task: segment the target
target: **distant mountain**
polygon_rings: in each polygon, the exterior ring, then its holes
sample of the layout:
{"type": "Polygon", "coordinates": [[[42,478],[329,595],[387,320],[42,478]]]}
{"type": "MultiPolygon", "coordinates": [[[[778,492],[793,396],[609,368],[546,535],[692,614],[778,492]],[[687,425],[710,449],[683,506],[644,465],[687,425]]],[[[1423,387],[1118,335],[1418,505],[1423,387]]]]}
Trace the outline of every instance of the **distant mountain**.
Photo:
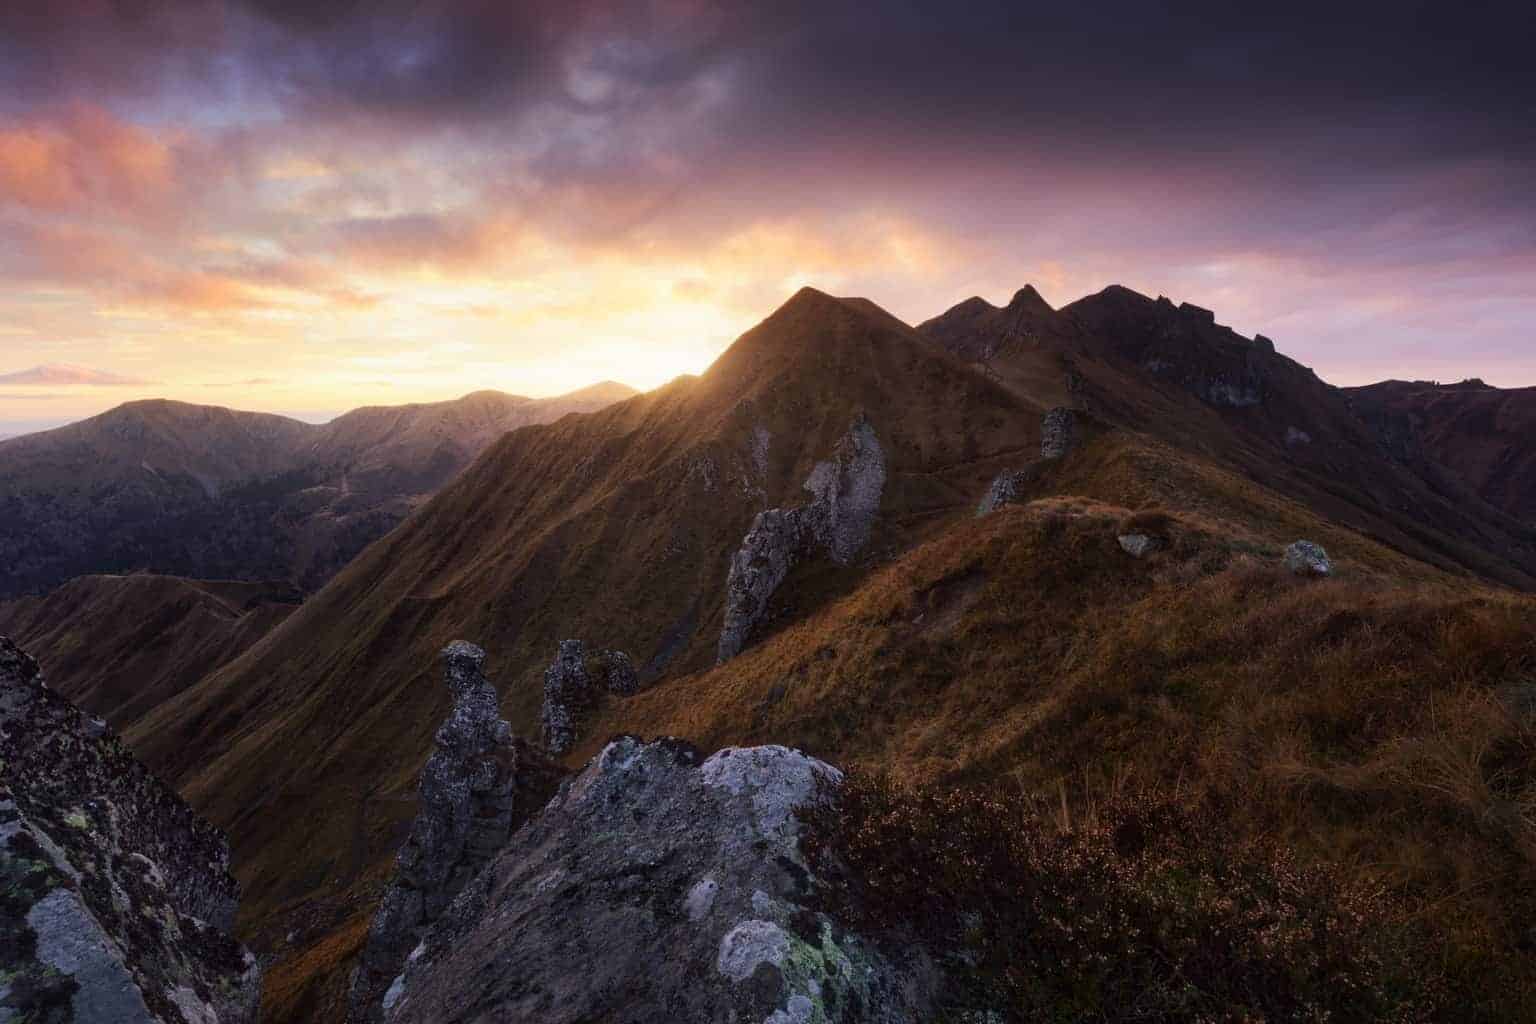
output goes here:
{"type": "Polygon", "coordinates": [[[1382,442],[1397,460],[1422,467],[1429,463],[1459,479],[1489,503],[1528,524],[1536,525],[1536,408],[1536,387],[1500,389],[1474,379],[1454,384],[1395,380],[1344,390],[1356,411],[1377,429],[1382,442]]]}
{"type": "Polygon", "coordinates": [[[27,369],[0,375],[0,386],[46,386],[111,387],[148,386],[155,382],[70,364],[44,364],[27,369]]]}
{"type": "Polygon", "coordinates": [[[621,385],[605,384],[564,396],[540,400],[486,391],[448,402],[358,409],[320,427],[279,416],[162,400],[133,401],[79,423],[0,441],[0,597],[39,593],[74,575],[145,570],[193,578],[286,579],[308,589],[319,585],[366,545],[389,530],[503,432],[577,412],[591,412],[633,392],[621,385]]]}

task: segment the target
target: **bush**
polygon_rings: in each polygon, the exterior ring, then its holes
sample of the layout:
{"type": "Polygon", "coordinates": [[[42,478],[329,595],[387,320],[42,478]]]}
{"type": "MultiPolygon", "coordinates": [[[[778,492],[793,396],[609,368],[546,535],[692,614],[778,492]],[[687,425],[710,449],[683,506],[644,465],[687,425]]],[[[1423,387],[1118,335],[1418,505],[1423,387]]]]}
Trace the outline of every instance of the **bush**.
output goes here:
{"type": "Polygon", "coordinates": [[[1441,987],[1412,951],[1426,947],[1395,922],[1383,892],[1347,883],[1332,870],[1298,867],[1283,849],[1230,842],[1215,811],[1191,811],[1165,799],[1116,797],[1083,821],[1068,822],[1065,806],[934,787],[905,792],[885,777],[852,775],[836,800],[808,813],[806,844],[813,872],[825,880],[827,907],[875,934],[899,941],[915,933],[947,970],[942,1019],[984,1019],[969,1014],[1003,1013],[1009,1020],[1100,1021],[1412,1020],[1436,1017],[1441,987]]]}

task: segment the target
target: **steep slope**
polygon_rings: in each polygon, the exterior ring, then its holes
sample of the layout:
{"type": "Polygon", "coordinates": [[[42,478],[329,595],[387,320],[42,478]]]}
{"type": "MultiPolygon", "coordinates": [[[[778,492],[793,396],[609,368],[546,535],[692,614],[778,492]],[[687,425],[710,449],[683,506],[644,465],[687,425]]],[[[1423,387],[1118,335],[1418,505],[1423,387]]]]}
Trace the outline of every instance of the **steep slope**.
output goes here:
{"type": "Polygon", "coordinates": [[[0,606],[0,632],[11,636],[24,648],[35,651],[53,689],[86,710],[102,717],[121,731],[157,705],[189,687],[244,651],[296,609],[302,596],[289,584],[190,580],[146,574],[123,576],[82,576],[39,598],[24,598],[0,606]]]}
{"type": "Polygon", "coordinates": [[[1393,455],[1409,465],[1434,464],[1434,471],[1451,474],[1492,505],[1527,524],[1536,524],[1536,450],[1530,443],[1536,435],[1536,388],[1499,389],[1473,379],[1444,386],[1431,382],[1387,381],[1369,386],[1344,389],[1355,411],[1372,425],[1393,455]]]}
{"type": "Polygon", "coordinates": [[[160,400],[131,402],[80,423],[0,442],[0,564],[0,597],[41,592],[69,577],[90,573],[147,570],[196,578],[289,579],[308,589],[319,585],[368,543],[385,533],[506,430],[604,406],[633,391],[610,383],[545,400],[482,391],[451,402],[360,409],[318,428],[289,418],[160,400]]]}
{"type": "MultiPolygon", "coordinates": [[[[865,566],[968,511],[1002,462],[1038,451],[1040,411],[966,368],[869,303],[840,301],[806,289],[739,341],[706,372],[593,414],[514,432],[501,440],[418,514],[371,548],[248,653],[131,729],[134,745],[237,838],[243,880],[263,897],[250,914],[271,942],[292,914],[312,914],[316,901],[331,908],[325,935],[377,881],[411,808],[409,793],[445,708],[443,695],[426,681],[438,649],[459,636],[476,636],[492,653],[486,672],[501,685],[507,717],[519,733],[536,736],[544,667],[568,637],[627,652],[646,679],[707,666],[715,661],[729,561],[759,511],[806,500],[802,485],[862,415],[887,454],[882,499],[869,542],[846,570],[825,557],[805,562],[785,601],[784,615],[859,576],[865,566]]],[[[320,941],[275,973],[272,997],[289,1012],[310,1012],[302,974],[339,951],[320,941]]]]}
{"type": "Polygon", "coordinates": [[[1298,497],[1330,519],[1354,527],[1422,560],[1527,589],[1536,588],[1536,531],[1478,497],[1464,482],[1430,464],[1409,465],[1397,457],[1352,407],[1351,395],[1320,380],[1312,371],[1277,353],[1268,338],[1247,339],[1216,323],[1211,311],[1113,286],[1054,312],[1029,288],[1002,310],[973,299],[918,328],[931,341],[969,360],[1021,394],[1036,396],[1054,380],[1070,395],[1070,403],[1110,423],[1148,434],[1223,463],[1272,488],[1298,497]]]}

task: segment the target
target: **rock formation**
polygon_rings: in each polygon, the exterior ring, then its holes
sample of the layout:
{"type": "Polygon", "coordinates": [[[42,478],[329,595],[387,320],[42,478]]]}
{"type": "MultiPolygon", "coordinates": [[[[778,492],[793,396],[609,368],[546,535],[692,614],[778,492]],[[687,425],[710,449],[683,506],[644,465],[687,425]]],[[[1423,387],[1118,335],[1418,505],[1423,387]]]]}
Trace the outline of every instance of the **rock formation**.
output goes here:
{"type": "Polygon", "coordinates": [[[1127,553],[1138,559],[1158,549],[1162,544],[1160,539],[1144,533],[1121,534],[1117,538],[1119,546],[1127,553]]]}
{"type": "Polygon", "coordinates": [[[626,736],[613,741],[516,836],[503,854],[464,891],[411,957],[385,1019],[393,1024],[475,1019],[550,1024],[611,1020],[637,1024],[688,1022],[907,1022],[926,1019],[935,971],[916,950],[898,964],[810,904],[816,884],[801,853],[796,809],[835,791],[840,772],[786,747],[726,749],[701,762],[695,750],[674,740],[647,743],[626,736]]]}
{"type": "Polygon", "coordinates": [[[839,565],[847,565],[869,540],[886,481],[886,456],[871,424],[861,415],[836,445],[831,459],[817,463],[802,487],[813,495],[809,503],[790,509],[767,509],[757,515],[732,560],[727,581],[725,616],[718,647],[718,661],[725,662],[743,650],[754,626],[763,618],[772,595],[798,561],[822,549],[839,565]]]}
{"type": "Polygon", "coordinates": [[[389,988],[427,927],[440,917],[456,895],[506,843],[513,831],[546,801],[562,771],[512,734],[509,724],[499,715],[497,691],[481,672],[485,651],[462,640],[443,649],[446,681],[453,695],[453,709],[435,736],[435,749],[423,771],[419,787],[419,809],[409,837],[397,856],[395,875],[371,924],[361,963],[353,976],[347,1019],[354,1024],[378,1021],[390,1001],[389,988]]]}
{"type": "Polygon", "coordinates": [[[108,728],[45,687],[35,661],[0,636],[0,1021],[99,1024],[226,1024],[255,1021],[260,995],[260,971],[254,958],[229,936],[238,899],[225,838],[138,763],[108,728]]]}
{"type": "Polygon", "coordinates": [[[1306,576],[1329,576],[1332,571],[1331,561],[1322,547],[1309,541],[1299,540],[1289,546],[1284,553],[1284,564],[1287,570],[1294,574],[1306,576]]]}
{"type": "Polygon", "coordinates": [[[564,754],[574,742],[581,717],[590,707],[600,689],[622,696],[631,696],[638,690],[638,675],[629,656],[619,650],[603,650],[589,656],[580,640],[560,641],[556,657],[545,673],[541,721],[544,746],[555,754],[564,754]]]}
{"type": "Polygon", "coordinates": [[[1076,445],[1076,419],[1072,410],[1064,407],[1058,407],[1050,410],[1043,419],[1041,433],[1041,459],[1048,460],[1063,458],[1076,445]]]}
{"type": "Polygon", "coordinates": [[[1036,476],[1036,468],[1032,465],[1020,470],[1004,470],[992,481],[987,493],[979,504],[976,513],[978,517],[989,514],[1001,506],[1019,501],[1024,497],[1026,484],[1036,476]]]}

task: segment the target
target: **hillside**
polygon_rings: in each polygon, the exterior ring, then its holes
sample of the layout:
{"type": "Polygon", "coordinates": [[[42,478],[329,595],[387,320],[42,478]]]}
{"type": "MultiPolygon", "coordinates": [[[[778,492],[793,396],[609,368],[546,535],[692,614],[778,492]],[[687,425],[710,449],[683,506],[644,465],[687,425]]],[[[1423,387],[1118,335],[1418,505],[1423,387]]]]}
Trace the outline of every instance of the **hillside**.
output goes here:
{"type": "Polygon", "coordinates": [[[320,427],[277,416],[159,400],[132,402],[78,423],[0,443],[0,558],[9,568],[0,579],[0,597],[43,592],[65,579],[84,574],[144,570],[196,578],[287,579],[307,589],[317,587],[371,541],[383,535],[501,434],[514,428],[600,407],[632,392],[620,385],[605,384],[548,400],[481,391],[451,402],[358,409],[320,427]]]}
{"type": "Polygon", "coordinates": [[[36,651],[51,688],[120,731],[240,654],[299,607],[301,596],[290,584],[230,581],[199,581],[145,574],[122,576],[81,576],[40,597],[24,598],[0,605],[0,634],[8,635],[25,649],[36,651]]]}
{"type": "MultiPolygon", "coordinates": [[[[708,371],[593,413],[514,431],[494,443],[460,476],[235,660],[133,723],[127,734],[135,749],[231,835],[247,892],[246,935],[275,958],[266,999],[271,1020],[314,1019],[336,1006],[393,851],[409,826],[415,781],[448,703],[432,679],[438,650],[460,637],[480,644],[514,730],[538,735],[546,669],[563,639],[629,655],[646,690],[632,699],[606,698],[565,759],[572,767],[615,731],[677,732],[711,746],[728,738],[794,743],[838,764],[877,763],[919,777],[1013,779],[1031,787],[1112,776],[1120,762],[1160,783],[1182,769],[1200,792],[1237,800],[1289,765],[1300,794],[1276,804],[1313,853],[1348,860],[1362,850],[1349,830],[1372,820],[1319,779],[1362,779],[1359,800],[1399,807],[1425,782],[1388,757],[1457,758],[1464,743],[1520,744],[1522,733],[1473,713],[1531,669],[1531,603],[1486,581],[1529,583],[1517,523],[1481,503],[1464,510],[1382,453],[1340,398],[1303,368],[1170,305],[1115,291],[1057,312],[1027,294],[1029,319],[995,347],[977,331],[1000,319],[971,303],[965,321],[914,331],[868,302],[805,290],[736,342],[708,371]],[[1173,511],[1172,551],[1138,563],[1116,545],[1114,523],[1149,504],[1173,511]],[[1284,546],[1302,536],[1325,545],[1339,566],[1339,579],[1307,589],[1274,570],[1284,546]],[[1074,404],[1080,444],[1063,459],[1040,464],[1043,412],[1074,404]],[[999,472],[1032,466],[1019,508],[975,519],[977,504],[999,472]],[[746,608],[745,652],[716,668],[724,626],[746,608]],[[1370,700],[1395,708],[1357,738],[1345,724],[1370,700]],[[1461,717],[1447,727],[1413,701],[1441,693],[1461,717]],[[1288,427],[1314,437],[1309,454],[1285,457],[1288,427]],[[1325,775],[1330,765],[1376,765],[1377,775],[1325,775]],[[764,570],[805,538],[779,578],[764,570]],[[1222,600],[1252,613],[1214,615],[1222,600]]],[[[1381,842],[1402,865],[1390,881],[1428,899],[1461,870],[1479,895],[1461,903],[1475,933],[1505,949],[1507,922],[1481,900],[1502,890],[1477,863],[1524,878],[1524,833],[1501,827],[1431,849],[1410,815],[1381,842]]],[[[1521,768],[1488,800],[1525,800],[1521,768]]],[[[1464,777],[1474,798],[1493,783],[1464,777]]]]}
{"type": "Polygon", "coordinates": [[[1527,524],[1536,524],[1536,452],[1530,442],[1536,435],[1536,388],[1500,389],[1472,380],[1450,385],[1395,380],[1344,390],[1357,414],[1372,424],[1395,457],[1410,465],[1434,465],[1439,471],[1451,474],[1492,505],[1527,524]]]}
{"type": "Polygon", "coordinates": [[[966,359],[1017,393],[1032,398],[1059,397],[1109,423],[1151,436],[1234,469],[1263,486],[1295,496],[1332,521],[1345,524],[1425,562],[1525,589],[1536,587],[1536,530],[1488,501],[1438,463],[1399,459],[1370,420],[1356,413],[1356,395],[1323,382],[1312,371],[1279,353],[1269,338],[1248,339],[1217,323],[1211,311],[1113,286],[1054,311],[1030,288],[1023,289],[1009,306],[998,310],[975,298],[918,327],[927,338],[966,359]]]}

